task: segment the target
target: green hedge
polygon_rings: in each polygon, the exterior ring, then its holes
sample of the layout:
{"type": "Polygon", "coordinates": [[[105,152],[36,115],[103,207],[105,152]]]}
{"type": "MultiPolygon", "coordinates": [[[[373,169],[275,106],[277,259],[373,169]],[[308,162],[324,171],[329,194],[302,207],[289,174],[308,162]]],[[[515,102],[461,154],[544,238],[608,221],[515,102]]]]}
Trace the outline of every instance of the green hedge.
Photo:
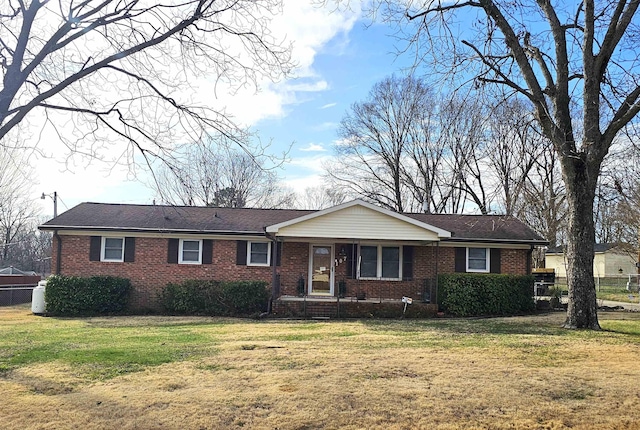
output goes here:
{"type": "Polygon", "coordinates": [[[440,275],[438,279],[438,301],[440,306],[446,313],[459,316],[508,315],[531,312],[536,308],[533,298],[533,290],[534,276],[503,275],[493,274],[473,274],[465,273],[440,275]]]}
{"type": "Polygon", "coordinates": [[[218,316],[242,316],[253,315],[266,310],[270,293],[267,282],[257,281],[224,282],[207,280],[189,280],[179,284],[170,283],[165,287],[160,295],[160,302],[166,313],[174,314],[203,315],[218,316]]]}
{"type": "Polygon", "coordinates": [[[45,292],[46,310],[48,314],[62,316],[95,315],[121,313],[127,309],[131,287],[129,279],[110,276],[79,277],[54,275],[48,278],[45,292]]]}

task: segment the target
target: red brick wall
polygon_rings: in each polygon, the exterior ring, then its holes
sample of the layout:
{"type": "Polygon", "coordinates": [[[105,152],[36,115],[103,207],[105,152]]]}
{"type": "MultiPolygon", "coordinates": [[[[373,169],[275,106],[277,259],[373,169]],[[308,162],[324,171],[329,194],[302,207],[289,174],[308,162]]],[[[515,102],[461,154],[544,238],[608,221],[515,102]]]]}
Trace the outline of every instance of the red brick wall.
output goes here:
{"type": "MultiPolygon", "coordinates": [[[[135,262],[126,263],[89,261],[90,236],[66,236],[62,237],[62,251],[61,274],[81,276],[104,275],[122,276],[130,279],[134,288],[131,307],[135,309],[158,308],[157,295],[167,283],[183,281],[189,279],[211,279],[224,281],[237,280],[261,280],[272,283],[272,267],[236,266],[236,240],[216,240],[213,244],[213,263],[209,265],[187,265],[167,263],[168,240],[164,238],[136,238],[135,249],[135,262]]],[[[434,278],[437,273],[453,273],[455,268],[454,259],[454,247],[414,246],[413,281],[386,281],[346,279],[346,261],[338,265],[335,272],[335,292],[337,296],[339,281],[345,280],[347,284],[346,296],[352,297],[363,291],[367,297],[398,298],[405,296],[420,298],[424,290],[425,280],[434,278]]],[[[276,269],[280,276],[281,294],[297,296],[297,281],[301,275],[305,280],[305,288],[308,288],[309,243],[285,242],[283,246],[281,266],[276,269]]],[[[502,249],[501,264],[502,273],[515,274],[526,274],[527,250],[502,249]]],[[[54,269],[57,256],[57,238],[54,237],[53,252],[54,269]]],[[[335,247],[337,254],[343,245],[337,243],[335,247]]]]}
{"type": "Polygon", "coordinates": [[[309,243],[286,242],[282,244],[282,255],[280,271],[281,295],[297,295],[297,281],[301,275],[305,280],[305,286],[308,278],[309,264],[309,250],[310,248],[309,243]]]}
{"type": "MultiPolygon", "coordinates": [[[[272,267],[236,266],[236,241],[213,241],[213,263],[200,265],[176,264],[167,264],[168,240],[164,238],[135,238],[135,262],[109,262],[89,261],[90,236],[62,236],[62,255],[61,274],[79,276],[108,275],[125,277],[131,280],[133,288],[131,307],[135,309],[158,308],[157,295],[167,283],[184,281],[190,279],[209,279],[225,281],[236,280],[261,280],[271,283],[272,275],[272,267]]],[[[57,243],[54,237],[54,258],[56,258],[57,243]]]]}
{"type": "Polygon", "coordinates": [[[508,274],[519,275],[528,274],[527,271],[528,268],[527,264],[528,250],[514,249],[501,249],[501,273],[508,274]]]}
{"type": "MultiPolygon", "coordinates": [[[[439,273],[455,273],[455,247],[438,247],[434,246],[414,246],[413,281],[387,281],[348,279],[346,262],[339,263],[335,270],[335,294],[338,294],[338,282],[344,280],[347,285],[346,297],[356,296],[358,292],[364,292],[366,297],[399,298],[403,296],[421,298],[425,287],[425,280],[431,280],[439,273]]],[[[297,295],[297,280],[301,275],[305,280],[305,291],[308,291],[309,243],[300,243],[288,242],[283,245],[281,284],[281,295],[297,295]]],[[[527,250],[513,249],[502,249],[501,254],[501,272],[507,274],[526,274],[527,266],[526,262],[527,250]]],[[[344,244],[336,242],[335,251],[337,255],[344,244]]]]}
{"type": "MultiPolygon", "coordinates": [[[[503,248],[501,251],[501,273],[504,274],[523,275],[527,274],[527,261],[528,249],[509,249],[503,248]]],[[[455,273],[455,247],[444,247],[440,246],[438,250],[439,261],[438,268],[438,273],[455,273]]]]}

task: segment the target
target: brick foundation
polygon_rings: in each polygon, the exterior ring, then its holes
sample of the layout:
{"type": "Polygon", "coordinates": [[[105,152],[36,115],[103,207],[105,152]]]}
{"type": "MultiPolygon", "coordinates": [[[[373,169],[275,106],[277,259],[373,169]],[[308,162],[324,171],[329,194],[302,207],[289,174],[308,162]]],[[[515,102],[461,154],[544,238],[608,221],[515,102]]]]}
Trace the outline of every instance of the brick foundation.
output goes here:
{"type": "Polygon", "coordinates": [[[438,307],[434,304],[415,302],[407,306],[406,313],[403,313],[404,305],[401,301],[359,301],[352,298],[342,300],[325,301],[301,300],[288,300],[284,299],[274,301],[272,314],[276,317],[295,318],[398,318],[402,317],[411,318],[430,318],[436,315],[438,307]]]}

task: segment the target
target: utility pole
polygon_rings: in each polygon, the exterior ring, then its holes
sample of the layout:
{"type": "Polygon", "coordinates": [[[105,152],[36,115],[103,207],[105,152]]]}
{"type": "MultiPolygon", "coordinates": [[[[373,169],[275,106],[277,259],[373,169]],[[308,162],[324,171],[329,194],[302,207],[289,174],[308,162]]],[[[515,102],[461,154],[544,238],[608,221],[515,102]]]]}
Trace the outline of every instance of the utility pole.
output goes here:
{"type": "Polygon", "coordinates": [[[57,193],[55,190],[52,195],[46,194],[43,192],[41,196],[42,201],[43,200],[47,198],[45,197],[51,197],[53,201],[54,207],[54,218],[57,217],[57,193]]]}

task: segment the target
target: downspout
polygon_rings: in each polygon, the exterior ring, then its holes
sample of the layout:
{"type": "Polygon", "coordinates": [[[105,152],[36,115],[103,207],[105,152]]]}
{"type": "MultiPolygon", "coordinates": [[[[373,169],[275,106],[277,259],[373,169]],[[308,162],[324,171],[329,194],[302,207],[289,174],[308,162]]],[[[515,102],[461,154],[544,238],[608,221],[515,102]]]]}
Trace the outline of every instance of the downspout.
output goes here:
{"type": "Polygon", "coordinates": [[[434,301],[436,305],[437,307],[438,305],[438,294],[439,290],[438,281],[439,273],[438,275],[439,251],[439,239],[436,243],[436,248],[435,269],[435,292],[436,292],[434,301]]]}
{"type": "Polygon", "coordinates": [[[530,245],[530,249],[527,253],[526,270],[526,274],[528,275],[532,274],[532,255],[534,250],[534,246],[532,245],[530,245]]]}
{"type": "Polygon", "coordinates": [[[57,246],[55,274],[60,276],[61,268],[61,262],[62,242],[61,237],[58,233],[58,230],[54,230],[54,236],[56,239],[57,246]]]}
{"type": "Polygon", "coordinates": [[[275,292],[277,280],[277,264],[278,248],[277,250],[278,243],[276,237],[267,232],[265,227],[264,229],[266,237],[272,240],[272,273],[271,296],[268,303],[267,315],[272,313],[272,304],[276,294],[275,292]]]}

